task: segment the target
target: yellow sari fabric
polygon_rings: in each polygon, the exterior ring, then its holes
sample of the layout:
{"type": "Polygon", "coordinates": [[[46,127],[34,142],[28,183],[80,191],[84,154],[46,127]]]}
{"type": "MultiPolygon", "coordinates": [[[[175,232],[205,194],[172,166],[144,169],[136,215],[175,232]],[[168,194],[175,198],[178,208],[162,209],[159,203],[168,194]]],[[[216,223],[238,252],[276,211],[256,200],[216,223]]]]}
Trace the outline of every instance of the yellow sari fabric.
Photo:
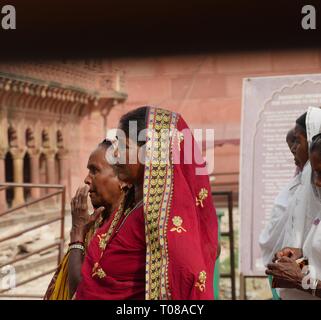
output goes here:
{"type": "MultiPolygon", "coordinates": [[[[49,285],[44,297],[44,300],[71,300],[69,293],[68,273],[69,255],[69,250],[64,256],[62,261],[58,267],[49,285]]],[[[90,241],[94,235],[102,220],[103,219],[99,219],[89,230],[86,236],[85,243],[85,250],[89,246],[90,241]]]]}
{"type": "Polygon", "coordinates": [[[53,278],[48,288],[44,298],[46,300],[70,300],[69,294],[68,275],[69,250],[63,258],[63,259],[56,272],[55,273],[53,278]]]}

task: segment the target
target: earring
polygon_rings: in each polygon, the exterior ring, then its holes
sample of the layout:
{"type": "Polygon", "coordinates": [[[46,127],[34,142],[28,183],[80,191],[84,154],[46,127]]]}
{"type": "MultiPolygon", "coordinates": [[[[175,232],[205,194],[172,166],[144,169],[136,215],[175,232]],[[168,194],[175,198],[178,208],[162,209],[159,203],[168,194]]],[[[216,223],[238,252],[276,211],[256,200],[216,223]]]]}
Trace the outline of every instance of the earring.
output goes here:
{"type": "Polygon", "coordinates": [[[119,184],[119,187],[121,191],[122,192],[126,191],[132,187],[132,185],[130,184],[119,184]]]}

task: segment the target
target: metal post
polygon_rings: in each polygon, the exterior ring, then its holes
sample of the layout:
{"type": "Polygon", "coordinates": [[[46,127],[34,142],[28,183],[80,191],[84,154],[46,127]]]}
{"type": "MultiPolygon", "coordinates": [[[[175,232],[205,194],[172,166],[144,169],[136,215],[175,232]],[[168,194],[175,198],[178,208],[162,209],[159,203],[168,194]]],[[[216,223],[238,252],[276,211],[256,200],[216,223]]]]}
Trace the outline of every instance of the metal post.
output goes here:
{"type": "Polygon", "coordinates": [[[246,277],[242,274],[244,273],[240,273],[240,300],[245,300],[247,299],[246,294],[246,277]]]}
{"type": "Polygon", "coordinates": [[[63,258],[64,254],[64,242],[65,238],[64,237],[65,219],[65,202],[66,194],[65,185],[62,189],[61,198],[61,220],[60,239],[59,253],[58,260],[58,265],[60,264],[63,258]]]}
{"type": "Polygon", "coordinates": [[[228,201],[229,221],[230,243],[230,265],[231,271],[230,269],[231,274],[231,278],[232,296],[232,300],[236,300],[236,296],[235,271],[235,264],[234,245],[234,238],[233,219],[233,197],[232,192],[228,192],[228,201]]]}
{"type": "MultiPolygon", "coordinates": [[[[220,257],[217,257],[215,265],[214,276],[214,298],[215,300],[219,300],[219,292],[220,286],[219,288],[220,276],[220,257]]],[[[224,214],[224,211],[217,211],[218,223],[218,239],[219,243],[221,239],[221,219],[224,214]]]]}
{"type": "MultiPolygon", "coordinates": [[[[61,213],[60,217],[55,218],[45,222],[26,229],[1,239],[0,238],[0,242],[2,242],[21,235],[30,231],[60,220],[61,221],[60,236],[59,241],[47,246],[32,252],[22,257],[20,257],[11,261],[8,261],[0,266],[0,267],[9,264],[23,260],[40,252],[48,249],[57,245],[58,245],[58,264],[62,261],[64,253],[64,241],[65,213],[65,209],[66,191],[64,186],[60,185],[37,184],[21,183],[4,183],[0,182],[0,191],[12,187],[18,187],[23,188],[27,187],[34,188],[40,188],[51,189],[49,188],[59,189],[59,191],[55,192],[34,200],[27,202],[23,204],[0,213],[0,217],[11,213],[20,209],[42,201],[48,198],[51,198],[56,195],[61,194],[61,213]]],[[[56,271],[56,268],[45,272],[16,284],[16,287],[20,286],[35,280],[56,271]]],[[[1,296],[16,297],[24,295],[15,294],[9,295],[10,294],[0,295],[1,296]]],[[[6,288],[8,289],[0,290],[0,293],[10,291],[10,288],[6,288]]],[[[34,295],[30,295],[31,298],[34,295]]]]}

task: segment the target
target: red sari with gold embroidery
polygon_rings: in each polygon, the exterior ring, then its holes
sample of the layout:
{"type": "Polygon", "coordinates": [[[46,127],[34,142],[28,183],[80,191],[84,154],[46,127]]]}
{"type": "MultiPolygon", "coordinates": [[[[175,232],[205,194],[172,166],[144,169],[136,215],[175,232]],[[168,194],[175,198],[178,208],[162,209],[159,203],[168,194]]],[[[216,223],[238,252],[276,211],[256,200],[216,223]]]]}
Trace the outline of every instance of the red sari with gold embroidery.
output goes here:
{"type": "Polygon", "coordinates": [[[150,108],[147,121],[147,135],[143,206],[133,211],[122,224],[121,220],[113,227],[117,220],[115,216],[99,230],[90,245],[82,270],[83,279],[78,288],[76,295],[77,299],[145,299],[149,300],[168,299],[214,299],[213,286],[213,279],[218,241],[218,223],[212,198],[208,175],[198,175],[197,170],[205,167],[204,161],[199,161],[201,154],[187,125],[179,114],[158,108],[150,108]],[[105,247],[102,239],[109,231],[111,235],[105,247]],[[168,156],[166,164],[161,160],[164,153],[168,156]],[[191,158],[187,153],[188,148],[193,151],[191,158]],[[118,232],[111,233],[112,228],[116,230],[121,225],[118,232]],[[184,157],[189,159],[184,164],[184,157]]]}
{"type": "Polygon", "coordinates": [[[129,213],[129,214],[124,222],[124,217],[118,222],[110,239],[105,249],[100,248],[100,241],[110,228],[113,217],[100,228],[97,231],[88,248],[82,268],[82,280],[77,289],[76,295],[76,299],[97,300],[107,299],[120,300],[134,299],[135,300],[144,299],[145,291],[145,261],[146,249],[144,231],[144,224],[143,207],[141,206],[129,213]]]}

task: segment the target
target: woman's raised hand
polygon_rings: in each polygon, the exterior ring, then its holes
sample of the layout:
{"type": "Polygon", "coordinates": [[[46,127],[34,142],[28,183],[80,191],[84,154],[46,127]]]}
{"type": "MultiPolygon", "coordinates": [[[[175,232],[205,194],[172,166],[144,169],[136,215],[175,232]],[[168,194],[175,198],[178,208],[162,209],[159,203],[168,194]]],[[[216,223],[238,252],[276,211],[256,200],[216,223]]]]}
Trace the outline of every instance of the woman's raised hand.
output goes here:
{"type": "Polygon", "coordinates": [[[92,215],[89,215],[88,210],[88,196],[89,188],[86,184],[85,186],[78,188],[75,196],[72,198],[71,203],[72,228],[70,233],[71,237],[71,242],[75,242],[77,241],[84,242],[85,237],[88,230],[88,226],[90,226],[104,210],[106,208],[102,207],[98,208],[92,215]]]}

